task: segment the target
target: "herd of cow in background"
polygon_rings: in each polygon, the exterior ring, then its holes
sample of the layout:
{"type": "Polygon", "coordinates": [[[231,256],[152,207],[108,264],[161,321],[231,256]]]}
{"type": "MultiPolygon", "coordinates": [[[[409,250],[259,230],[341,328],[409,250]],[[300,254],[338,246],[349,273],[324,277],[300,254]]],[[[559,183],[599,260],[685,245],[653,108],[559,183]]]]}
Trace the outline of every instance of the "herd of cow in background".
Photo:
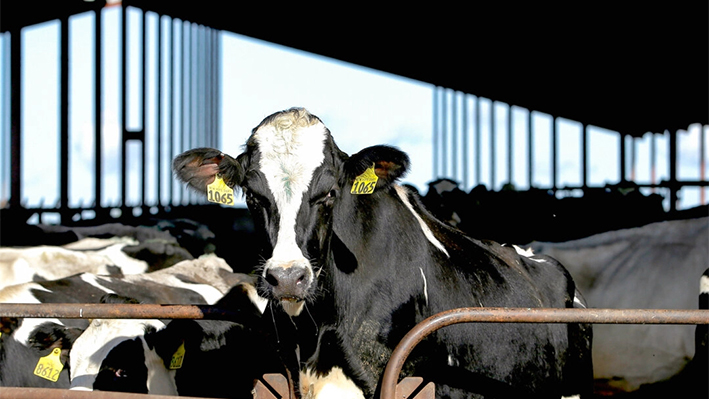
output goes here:
{"type": "MultiPolygon", "coordinates": [[[[479,186],[467,193],[449,178],[433,181],[425,195],[397,182],[408,166],[408,157],[393,147],[375,146],[349,156],[339,150],[321,121],[303,109],[292,109],[271,115],[255,128],[244,153],[235,158],[214,149],[189,150],[175,160],[177,178],[202,191],[217,176],[244,193],[250,210],[210,205],[170,218],[145,219],[139,226],[116,223],[80,226],[16,225],[0,246],[0,303],[122,303],[209,304],[238,313],[240,318],[226,321],[0,318],[0,386],[101,390],[204,397],[251,398],[254,381],[267,372],[289,376],[295,396],[314,398],[377,397],[382,368],[399,338],[424,317],[454,307],[478,306],[705,309],[709,300],[709,214],[706,205],[668,219],[658,194],[644,195],[629,185],[587,191],[582,198],[559,198],[545,190],[514,191],[510,186],[496,193],[479,186]],[[312,161],[305,184],[291,174],[280,175],[300,150],[312,161]],[[352,195],[349,187],[369,170],[378,177],[374,194],[352,195]],[[53,355],[64,368],[43,376],[36,371],[53,355]],[[318,147],[297,135],[317,136],[318,147]],[[268,160],[282,163],[273,169],[268,160]]],[[[442,329],[419,345],[402,372],[436,381],[437,397],[511,397],[612,396],[626,398],[709,397],[706,325],[592,325],[569,325],[472,323],[442,329]]]]}

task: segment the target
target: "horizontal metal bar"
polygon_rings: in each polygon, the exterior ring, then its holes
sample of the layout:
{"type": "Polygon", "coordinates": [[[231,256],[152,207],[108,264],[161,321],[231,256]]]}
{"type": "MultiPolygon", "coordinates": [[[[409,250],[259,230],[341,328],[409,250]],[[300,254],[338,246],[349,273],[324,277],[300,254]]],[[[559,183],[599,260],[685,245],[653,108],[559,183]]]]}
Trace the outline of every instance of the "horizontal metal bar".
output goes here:
{"type": "Polygon", "coordinates": [[[408,356],[417,344],[427,336],[439,329],[453,324],[475,322],[570,323],[576,322],[606,324],[709,324],[709,310],[653,309],[569,309],[547,308],[460,308],[439,313],[428,318],[419,323],[404,336],[392,353],[383,375],[380,399],[394,399],[397,379],[408,356]]]}
{"type": "MultiPolygon", "coordinates": [[[[120,392],[100,391],[81,391],[64,389],[48,388],[29,388],[3,387],[0,391],[0,399],[34,399],[38,398],[49,399],[159,399],[170,398],[174,396],[142,394],[120,392]]],[[[192,397],[181,396],[181,398],[189,399],[192,397]]]]}
{"type": "MultiPolygon", "coordinates": [[[[575,323],[612,324],[709,324],[709,310],[663,309],[575,309],[553,308],[511,308],[489,307],[487,308],[462,308],[440,313],[442,319],[439,323],[479,322],[485,323],[506,322],[531,323],[575,323]]],[[[176,319],[228,319],[239,316],[238,312],[221,309],[207,305],[169,305],[147,304],[21,304],[5,303],[0,305],[0,317],[63,318],[75,319],[86,318],[125,318],[142,319],[153,318],[176,319]]]]}
{"type": "Polygon", "coordinates": [[[67,303],[33,304],[2,303],[0,307],[0,316],[8,317],[48,318],[89,319],[97,318],[108,319],[126,318],[131,319],[217,319],[229,320],[239,316],[238,312],[221,309],[207,305],[170,305],[148,304],[83,304],[67,303]]]}

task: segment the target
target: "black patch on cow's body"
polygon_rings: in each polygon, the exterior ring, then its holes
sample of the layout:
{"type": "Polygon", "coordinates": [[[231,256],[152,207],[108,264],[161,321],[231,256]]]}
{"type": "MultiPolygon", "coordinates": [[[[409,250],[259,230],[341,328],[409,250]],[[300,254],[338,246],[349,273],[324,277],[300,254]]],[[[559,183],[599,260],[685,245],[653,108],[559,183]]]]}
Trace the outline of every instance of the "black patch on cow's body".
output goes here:
{"type": "Polygon", "coordinates": [[[30,293],[41,303],[97,303],[106,292],[82,280],[80,274],[52,281],[36,282],[45,289],[30,289],[30,293]]]}
{"type": "Polygon", "coordinates": [[[141,281],[140,283],[125,281],[118,279],[101,278],[100,284],[110,290],[127,297],[135,298],[144,303],[157,303],[168,304],[179,303],[206,304],[204,297],[196,292],[185,288],[171,286],[150,281],[141,281]]]}
{"type": "Polygon", "coordinates": [[[108,354],[101,364],[99,371],[93,386],[94,390],[140,393],[148,394],[147,382],[148,378],[148,370],[145,364],[145,359],[143,345],[140,337],[137,338],[125,340],[114,347],[108,354]]]}
{"type": "Polygon", "coordinates": [[[172,356],[180,345],[184,343],[185,353],[182,365],[175,373],[175,380],[178,392],[182,396],[207,397],[250,397],[255,381],[267,373],[285,373],[285,369],[273,345],[268,339],[262,323],[262,315],[249,299],[243,286],[236,286],[221,300],[215,304],[216,307],[233,311],[235,315],[234,321],[200,320],[172,320],[166,328],[145,336],[147,345],[154,349],[168,367],[172,356]]]}

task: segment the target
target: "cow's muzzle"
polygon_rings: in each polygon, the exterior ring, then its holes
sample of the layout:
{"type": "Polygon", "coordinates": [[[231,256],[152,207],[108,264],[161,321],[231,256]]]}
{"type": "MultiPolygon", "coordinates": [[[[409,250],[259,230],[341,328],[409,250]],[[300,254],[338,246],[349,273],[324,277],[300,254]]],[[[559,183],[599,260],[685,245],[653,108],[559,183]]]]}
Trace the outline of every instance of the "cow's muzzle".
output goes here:
{"type": "Polygon", "coordinates": [[[272,297],[280,302],[286,312],[292,316],[299,314],[311,283],[312,281],[312,273],[310,269],[306,267],[298,265],[292,265],[287,267],[279,266],[268,267],[265,271],[264,276],[267,287],[271,293],[272,297]]]}

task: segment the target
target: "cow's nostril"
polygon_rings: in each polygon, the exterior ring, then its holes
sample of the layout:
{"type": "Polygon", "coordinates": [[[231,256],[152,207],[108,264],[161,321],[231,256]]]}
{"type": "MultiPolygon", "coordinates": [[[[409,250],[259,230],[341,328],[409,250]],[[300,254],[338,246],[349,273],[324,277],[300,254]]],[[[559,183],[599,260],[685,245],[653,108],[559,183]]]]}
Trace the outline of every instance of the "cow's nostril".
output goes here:
{"type": "Polygon", "coordinates": [[[278,280],[276,276],[271,272],[269,271],[266,276],[266,281],[272,286],[278,286],[278,280]]]}

